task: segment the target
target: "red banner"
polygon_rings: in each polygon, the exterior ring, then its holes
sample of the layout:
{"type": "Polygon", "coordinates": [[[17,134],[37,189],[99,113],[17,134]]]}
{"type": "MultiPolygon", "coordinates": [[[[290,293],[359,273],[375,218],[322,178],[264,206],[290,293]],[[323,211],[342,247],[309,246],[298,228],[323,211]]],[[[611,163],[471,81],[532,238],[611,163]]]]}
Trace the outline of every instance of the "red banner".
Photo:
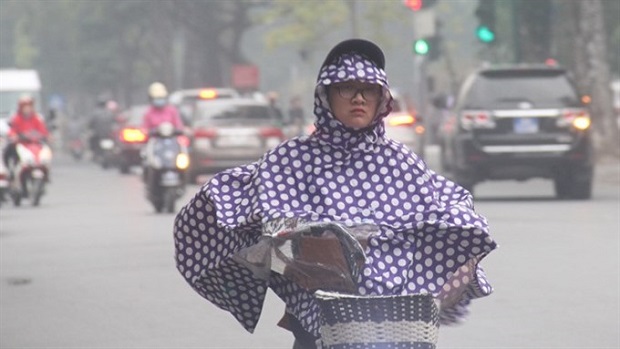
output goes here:
{"type": "Polygon", "coordinates": [[[259,89],[259,70],[257,66],[253,65],[233,65],[232,67],[231,82],[233,87],[239,89],[259,89]]]}

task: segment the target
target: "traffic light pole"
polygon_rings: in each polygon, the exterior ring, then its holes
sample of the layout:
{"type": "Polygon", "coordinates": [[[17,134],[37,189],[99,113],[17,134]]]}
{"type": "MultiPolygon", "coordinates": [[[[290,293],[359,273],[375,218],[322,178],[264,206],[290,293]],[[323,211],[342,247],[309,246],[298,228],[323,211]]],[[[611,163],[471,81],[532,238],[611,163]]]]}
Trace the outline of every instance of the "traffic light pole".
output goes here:
{"type": "MultiPolygon", "coordinates": [[[[413,97],[414,107],[418,117],[426,118],[428,86],[427,85],[428,76],[426,68],[427,55],[421,55],[413,52],[413,78],[412,76],[413,97]]],[[[412,11],[411,17],[412,19],[412,37],[414,38],[413,43],[420,38],[419,31],[415,29],[416,27],[416,13],[419,11],[412,11]]]]}
{"type": "Polygon", "coordinates": [[[417,68],[417,73],[418,79],[416,87],[417,90],[418,100],[416,104],[416,109],[418,113],[418,117],[422,117],[424,120],[428,119],[427,111],[428,93],[428,81],[427,64],[427,60],[426,56],[416,55],[415,60],[414,58],[415,63],[414,63],[417,68]]]}

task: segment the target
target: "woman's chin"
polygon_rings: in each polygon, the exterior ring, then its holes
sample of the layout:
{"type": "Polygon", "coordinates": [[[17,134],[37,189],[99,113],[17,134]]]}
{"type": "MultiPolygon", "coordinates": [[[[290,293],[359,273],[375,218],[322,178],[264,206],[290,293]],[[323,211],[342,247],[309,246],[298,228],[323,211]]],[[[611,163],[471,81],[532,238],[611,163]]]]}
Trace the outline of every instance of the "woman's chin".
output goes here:
{"type": "Polygon", "coordinates": [[[346,127],[356,130],[362,129],[366,127],[370,124],[368,121],[360,119],[355,119],[351,120],[348,120],[348,122],[344,123],[346,127]]]}

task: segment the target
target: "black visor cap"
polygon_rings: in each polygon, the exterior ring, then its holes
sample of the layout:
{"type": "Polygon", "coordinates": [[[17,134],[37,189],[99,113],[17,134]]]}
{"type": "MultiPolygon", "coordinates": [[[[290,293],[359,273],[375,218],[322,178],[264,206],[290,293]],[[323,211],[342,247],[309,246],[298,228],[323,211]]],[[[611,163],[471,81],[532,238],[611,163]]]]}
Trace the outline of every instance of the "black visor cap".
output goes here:
{"type": "Polygon", "coordinates": [[[381,49],[375,44],[369,41],[362,39],[350,39],[341,42],[332,48],[323,62],[322,67],[331,63],[341,55],[346,53],[355,52],[363,55],[375,63],[378,68],[385,69],[385,58],[381,49]]]}

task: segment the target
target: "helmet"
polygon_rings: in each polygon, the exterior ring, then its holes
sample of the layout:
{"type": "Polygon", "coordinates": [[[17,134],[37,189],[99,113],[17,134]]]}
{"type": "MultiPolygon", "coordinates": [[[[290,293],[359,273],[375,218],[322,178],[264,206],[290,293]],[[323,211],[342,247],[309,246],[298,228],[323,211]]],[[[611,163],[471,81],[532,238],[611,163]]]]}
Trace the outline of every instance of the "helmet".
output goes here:
{"type": "Polygon", "coordinates": [[[24,94],[20,96],[18,100],[18,104],[19,106],[30,105],[34,105],[34,99],[31,95],[27,94],[24,94]]]}
{"type": "Polygon", "coordinates": [[[109,93],[102,93],[98,95],[96,99],[96,106],[100,107],[101,108],[105,108],[108,101],[112,99],[109,93]]]}
{"type": "Polygon", "coordinates": [[[159,82],[155,82],[150,85],[148,89],[148,93],[149,97],[153,99],[162,98],[166,98],[168,95],[167,89],[166,89],[165,85],[159,82]]]}

